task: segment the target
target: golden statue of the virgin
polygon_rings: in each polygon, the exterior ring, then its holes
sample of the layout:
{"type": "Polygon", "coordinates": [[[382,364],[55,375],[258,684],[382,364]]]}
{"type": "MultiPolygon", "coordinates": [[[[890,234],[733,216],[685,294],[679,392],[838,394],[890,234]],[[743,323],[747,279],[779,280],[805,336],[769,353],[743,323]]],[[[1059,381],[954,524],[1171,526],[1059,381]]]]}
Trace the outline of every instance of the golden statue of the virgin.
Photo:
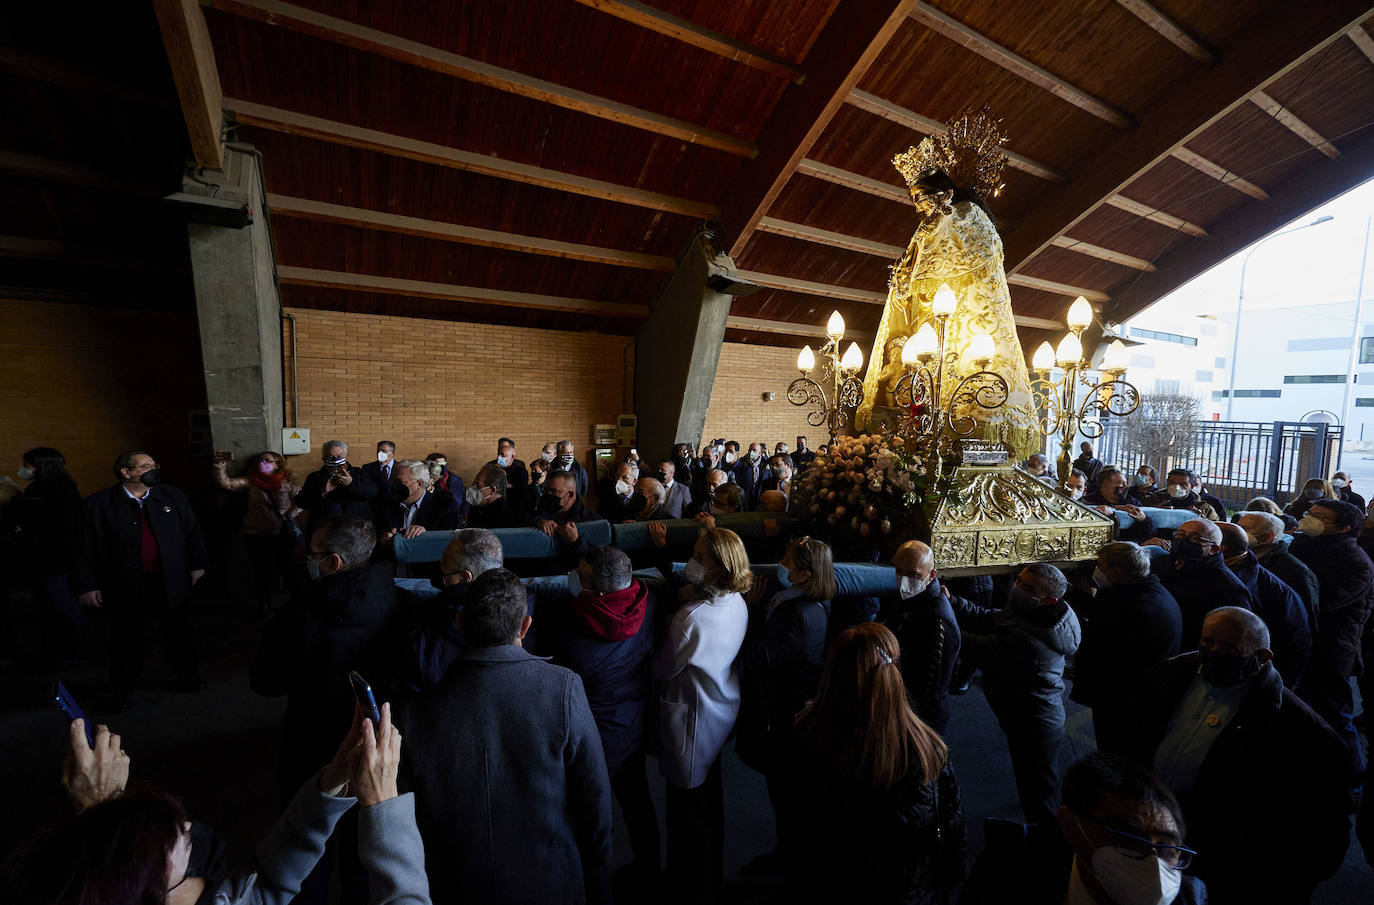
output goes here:
{"type": "MultiPolygon", "coordinates": [[[[869,359],[862,402],[856,414],[856,428],[862,432],[894,427],[909,414],[895,400],[896,385],[905,372],[900,356],[905,343],[925,322],[935,323],[931,303],[942,283],[952,287],[960,303],[947,323],[945,373],[967,374],[977,371],[967,346],[975,334],[988,333],[997,351],[988,369],[1004,376],[1010,390],[1005,406],[988,411],[972,402],[956,406],[954,417],[967,416],[978,422],[973,437],[1006,443],[1018,459],[1040,449],[1042,438],[1035,423],[1024,356],[1018,339],[1003,264],[1003,246],[987,208],[987,200],[997,194],[1005,161],[1000,147],[1005,140],[998,123],[982,112],[960,116],[939,136],[928,138],[893,160],[907,184],[920,218],[905,254],[893,265],[887,301],[869,359]]],[[[956,381],[946,381],[940,406],[948,405],[956,381]]]]}

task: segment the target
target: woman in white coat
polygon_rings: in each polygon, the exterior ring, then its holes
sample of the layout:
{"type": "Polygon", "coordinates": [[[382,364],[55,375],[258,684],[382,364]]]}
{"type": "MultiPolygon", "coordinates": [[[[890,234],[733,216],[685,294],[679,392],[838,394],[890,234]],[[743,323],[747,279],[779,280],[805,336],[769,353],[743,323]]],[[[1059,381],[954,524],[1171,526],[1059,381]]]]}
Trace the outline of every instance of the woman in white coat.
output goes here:
{"type": "Polygon", "coordinates": [[[683,573],[688,583],[679,592],[680,605],[672,615],[654,659],[654,675],[658,686],[660,766],[667,783],[668,888],[679,901],[710,902],[718,899],[723,881],[723,792],[719,759],[721,750],[734,727],[740,704],[740,679],[738,655],[747,631],[748,613],[743,594],[750,589],[753,578],[744,546],[737,534],[725,529],[707,528],[702,531],[683,573]]]}

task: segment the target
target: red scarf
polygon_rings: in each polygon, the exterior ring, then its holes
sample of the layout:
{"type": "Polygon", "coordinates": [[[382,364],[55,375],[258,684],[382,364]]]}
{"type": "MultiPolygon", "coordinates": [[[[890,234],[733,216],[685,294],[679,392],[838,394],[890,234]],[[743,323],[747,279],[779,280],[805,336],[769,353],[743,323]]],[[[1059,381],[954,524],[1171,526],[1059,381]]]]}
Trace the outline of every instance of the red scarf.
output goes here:
{"type": "Polygon", "coordinates": [[[286,476],[284,472],[279,470],[275,471],[269,475],[265,475],[255,470],[248,475],[251,483],[259,489],[269,493],[279,492],[282,488],[286,476]]]}
{"type": "Polygon", "coordinates": [[[585,592],[573,601],[572,613],[586,628],[599,637],[609,641],[621,641],[635,636],[645,617],[648,597],[647,586],[635,579],[628,588],[600,595],[585,592]]]}

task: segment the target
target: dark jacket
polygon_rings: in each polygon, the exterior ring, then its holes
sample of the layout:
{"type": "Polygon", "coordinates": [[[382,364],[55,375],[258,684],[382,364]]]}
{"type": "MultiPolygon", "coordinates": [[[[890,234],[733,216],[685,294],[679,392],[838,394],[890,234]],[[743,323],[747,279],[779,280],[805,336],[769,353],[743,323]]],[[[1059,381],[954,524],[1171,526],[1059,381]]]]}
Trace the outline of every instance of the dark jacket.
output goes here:
{"type": "Polygon", "coordinates": [[[559,459],[555,458],[549,465],[549,475],[559,471],[565,471],[571,474],[574,478],[577,493],[579,497],[586,497],[589,487],[589,480],[587,472],[581,463],[574,459],[570,466],[565,467],[559,459]]]}
{"type": "Polygon", "coordinates": [[[467,528],[478,528],[491,529],[521,527],[527,526],[527,522],[520,510],[511,503],[508,497],[502,497],[483,506],[471,506],[467,521],[467,528]]]}
{"type": "Polygon", "coordinates": [[[1254,602],[1254,610],[1267,625],[1271,638],[1270,649],[1274,655],[1274,665],[1287,687],[1296,688],[1304,672],[1313,649],[1313,637],[1309,627],[1307,614],[1297,594],[1269,570],[1260,565],[1253,553],[1247,552],[1244,559],[1228,566],[1250,591],[1254,602]]]}
{"type": "Polygon", "coordinates": [[[614,487],[616,481],[613,477],[605,479],[597,483],[597,502],[596,511],[601,517],[614,523],[619,523],[634,517],[633,513],[628,511],[628,502],[633,493],[622,496],[615,492],[614,487]]]}
{"type": "MultiPolygon", "coordinates": [[[[458,585],[446,588],[437,595],[421,599],[404,590],[398,591],[407,620],[404,635],[396,638],[389,651],[389,668],[397,693],[403,696],[413,696],[439,683],[454,660],[469,649],[470,645],[456,623],[456,617],[465,603],[469,585],[458,585]]],[[[534,617],[536,593],[532,587],[526,586],[527,614],[534,617]]],[[[534,650],[536,628],[532,626],[524,641],[526,649],[534,650]]]]}
{"type": "Polygon", "coordinates": [[[394,476],[397,461],[394,457],[386,463],[389,468],[389,474],[383,472],[383,464],[377,461],[366,462],[359,468],[365,480],[376,488],[379,495],[386,494],[389,490],[390,478],[394,476]]]}
{"type": "Polygon", "coordinates": [[[570,522],[579,523],[602,520],[602,516],[587,507],[582,499],[578,497],[567,511],[546,511],[540,507],[533,516],[534,527],[538,527],[541,521],[552,521],[558,525],[562,525],[570,522]]]}
{"type": "Polygon", "coordinates": [[[1362,669],[1361,635],[1374,603],[1374,564],[1350,534],[1295,538],[1290,547],[1291,552],[1308,566],[1317,577],[1320,589],[1319,624],[1316,642],[1309,668],[1320,669],[1325,675],[1340,676],[1359,675],[1362,669]]]}
{"type": "Polygon", "coordinates": [[[1320,590],[1316,576],[1309,567],[1290,552],[1285,545],[1275,544],[1257,558],[1259,563],[1290,587],[1298,596],[1302,603],[1308,619],[1309,629],[1315,640],[1319,627],[1320,590]]]}
{"type": "Polygon", "coordinates": [[[741,651],[741,709],[737,724],[737,753],[743,762],[762,773],[770,773],[780,768],[793,747],[792,727],[797,713],[817,692],[824,667],[830,600],[811,600],[794,587],[784,590],[772,583],[764,604],[751,608],[749,629],[741,651]]]}
{"type": "MultiPolygon", "coordinates": [[[[419,507],[410,525],[424,527],[427,531],[450,530],[460,527],[458,507],[449,493],[436,491],[422,495],[419,507]]],[[[373,521],[379,538],[393,530],[401,531],[406,507],[388,493],[385,498],[379,497],[374,506],[373,521]]]]}
{"type": "Polygon", "coordinates": [[[1365,499],[1359,494],[1351,490],[1347,487],[1338,490],[1339,499],[1344,502],[1350,503],[1363,510],[1367,509],[1365,499]]]}
{"type": "Polygon", "coordinates": [[[1081,453],[1072,463],[1072,467],[1084,473],[1087,477],[1089,486],[1096,485],[1098,475],[1104,464],[1094,456],[1085,453],[1081,453]]]}
{"type": "Polygon", "coordinates": [[[1153,574],[1142,579],[1103,588],[1079,610],[1082,621],[1082,643],[1075,656],[1076,676],[1070,697],[1077,702],[1093,708],[1095,720],[1099,710],[1129,709],[1130,702],[1150,680],[1153,672],[1181,650],[1182,622],[1178,603],[1153,574]]]}
{"type": "Polygon", "coordinates": [[[3,542],[8,545],[8,554],[25,574],[44,577],[74,573],[77,568],[83,545],[83,502],[76,484],[41,484],[35,480],[29,484],[21,495],[0,511],[0,521],[3,525],[3,542]]]}
{"type": "Polygon", "coordinates": [[[796,471],[800,472],[805,470],[818,455],[812,450],[808,449],[804,451],[793,452],[792,457],[796,467],[796,471]]]}
{"type": "Polygon", "coordinates": [[[901,672],[912,707],[924,721],[942,735],[947,731],[949,720],[948,700],[950,684],[960,652],[962,637],[950,600],[944,596],[939,579],[935,577],[922,593],[906,601],[894,594],[884,600],[876,620],[883,623],[897,636],[901,651],[901,672]]]}
{"type": "Polygon", "coordinates": [[[1225,520],[1227,516],[1225,505],[1219,498],[1203,490],[1198,492],[1198,496],[1202,501],[1210,506],[1217,514],[1218,518],[1225,520]]]}
{"type": "Polygon", "coordinates": [[[542,637],[555,662],[576,672],[581,677],[589,704],[601,738],[607,769],[611,776],[644,745],[650,689],[650,659],[654,651],[655,601],[644,583],[635,579],[626,590],[605,595],[585,594],[577,598],[567,597],[546,605],[540,618],[547,622],[542,637]]]}
{"type": "Polygon", "coordinates": [[[757,507],[758,499],[762,491],[762,484],[770,475],[765,459],[761,458],[758,463],[758,475],[755,479],[753,467],[745,454],[735,463],[730,472],[733,482],[742,488],[745,496],[745,510],[752,511],[757,507]]]}
{"type": "Polygon", "coordinates": [[[159,569],[169,606],[180,606],[188,600],[191,590],[190,571],[206,569],[207,557],[197,518],[185,495],[174,487],[158,484],[149,490],[142,507],[126,494],[121,483],[89,495],[85,500],[83,541],[70,586],[73,595],[99,589],[105,597],[115,599],[141,596],[141,543],[142,519],[147,518],[157,544],[160,563],[159,569]]]}
{"type": "Polygon", "coordinates": [[[985,694],[1004,730],[1062,731],[1065,718],[1063,673],[1066,659],[1078,648],[1082,632],[1076,615],[1063,600],[1050,605],[1016,609],[993,609],[976,606],[961,598],[950,599],[962,633],[961,645],[967,659],[983,668],[985,694]]]}
{"type": "Polygon", "coordinates": [[[1247,609],[1254,609],[1251,594],[1242,581],[1227,568],[1221,553],[1217,552],[1202,559],[1178,565],[1169,561],[1163,562],[1161,578],[1162,584],[1178,603],[1182,617],[1181,651],[1197,650],[1203,621],[1208,612],[1221,606],[1235,606],[1247,609]]]}
{"type": "Polygon", "coordinates": [[[459,525],[465,525],[469,508],[465,495],[466,488],[462,478],[450,470],[446,469],[441,477],[434,482],[433,493],[446,493],[454,499],[458,512],[459,525]]]}
{"type": "MultiPolygon", "coordinates": [[[[525,462],[515,457],[509,466],[504,466],[503,470],[507,477],[509,487],[508,496],[512,503],[518,507],[523,515],[528,516],[532,514],[533,509],[527,506],[529,494],[530,475],[525,462]]],[[[486,463],[490,466],[495,466],[499,464],[495,458],[486,463]]]]}
{"type": "Polygon", "coordinates": [[[425,844],[426,864],[433,900],[439,902],[537,903],[580,903],[586,900],[583,876],[611,864],[613,820],[609,779],[597,728],[580,678],[573,671],[547,663],[513,644],[472,649],[453,663],[441,682],[406,708],[402,723],[407,755],[401,762],[402,785],[416,792],[416,818],[425,844]]]}
{"type": "MultiPolygon", "coordinates": [[[[323,518],[344,515],[355,515],[372,520],[372,503],[378,497],[379,489],[373,478],[360,474],[358,469],[349,469],[352,480],[349,485],[336,488],[328,493],[324,492],[330,475],[323,468],[307,476],[301,490],[295,497],[295,505],[308,511],[306,533],[308,538],[323,518]]],[[[375,467],[380,463],[369,463],[375,467]]]]}
{"type": "MultiPolygon", "coordinates": [[[[1192,869],[1217,896],[1225,890],[1226,901],[1273,902],[1306,902],[1315,883],[1332,875],[1343,862],[1349,839],[1349,815],[1355,807],[1350,793],[1351,769],[1348,751],[1323,720],[1289,690],[1272,667],[1257,675],[1232,721],[1220,732],[1203,762],[1192,790],[1178,795],[1187,819],[1189,845],[1200,852],[1192,869]]],[[[1157,674],[1158,684],[1142,706],[1139,719],[1148,765],[1164,738],[1170,718],[1198,675],[1198,653],[1177,656],[1157,674]]]]}
{"type": "MultiPolygon", "coordinates": [[[[1142,512],[1143,518],[1139,522],[1129,519],[1125,528],[1118,529],[1117,540],[1141,543],[1155,536],[1155,525],[1148,514],[1142,512]]],[[[1134,506],[1138,504],[1128,496],[1124,499],[1112,500],[1107,498],[1096,489],[1082,497],[1080,502],[1088,506],[1108,506],[1114,509],[1129,505],[1134,506]]]]}
{"type": "Polygon", "coordinates": [[[1175,499],[1168,494],[1166,490],[1160,490],[1151,496],[1145,501],[1144,505],[1151,508],[1174,509],[1190,510],[1204,518],[1215,521],[1219,520],[1223,517],[1217,512],[1196,493],[1190,492],[1187,496],[1175,499]]]}
{"type": "Polygon", "coordinates": [[[304,587],[302,593],[269,620],[250,672],[250,685],[256,692],[270,696],[288,695],[283,727],[280,779],[288,792],[329,759],[351,723],[354,699],[347,673],[357,669],[380,696],[389,679],[383,640],[398,611],[392,563],[377,561],[356,569],[329,575],[304,587]]]}
{"type": "Polygon", "coordinates": [[[664,509],[669,513],[671,518],[682,518],[686,509],[693,503],[689,484],[675,479],[672,485],[666,488],[666,495],[664,509]]]}

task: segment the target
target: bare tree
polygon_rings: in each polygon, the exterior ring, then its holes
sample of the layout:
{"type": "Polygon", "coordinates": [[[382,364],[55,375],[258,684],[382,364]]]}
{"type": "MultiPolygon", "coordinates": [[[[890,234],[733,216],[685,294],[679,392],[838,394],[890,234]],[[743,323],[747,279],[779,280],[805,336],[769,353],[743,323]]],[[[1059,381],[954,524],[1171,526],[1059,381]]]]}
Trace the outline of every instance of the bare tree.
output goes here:
{"type": "Polygon", "coordinates": [[[1139,407],[1134,414],[1121,420],[1122,440],[1125,451],[1138,460],[1154,465],[1162,473],[1174,463],[1191,461],[1197,447],[1197,423],[1201,410],[1201,402],[1197,397],[1180,393],[1142,394],[1139,407]]]}

